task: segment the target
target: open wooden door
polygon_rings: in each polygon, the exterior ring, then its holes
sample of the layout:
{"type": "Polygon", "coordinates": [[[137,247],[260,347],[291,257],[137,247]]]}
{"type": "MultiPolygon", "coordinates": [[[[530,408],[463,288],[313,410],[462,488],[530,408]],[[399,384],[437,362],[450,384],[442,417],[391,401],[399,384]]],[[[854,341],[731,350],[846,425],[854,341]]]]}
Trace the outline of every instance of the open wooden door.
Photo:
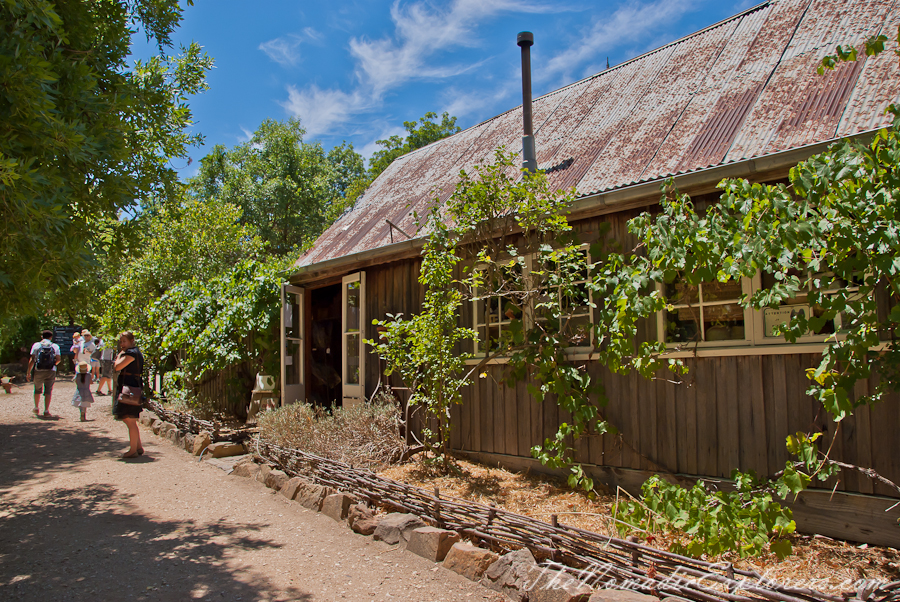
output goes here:
{"type": "Polygon", "coordinates": [[[364,377],[364,369],[365,347],[364,338],[365,326],[365,272],[359,272],[343,277],[342,282],[342,382],[343,407],[347,407],[363,402],[365,398],[364,377]]]}
{"type": "Polygon", "coordinates": [[[281,298],[282,307],[281,318],[281,394],[282,405],[294,403],[305,399],[304,348],[304,288],[292,286],[285,283],[282,287],[281,298]]]}

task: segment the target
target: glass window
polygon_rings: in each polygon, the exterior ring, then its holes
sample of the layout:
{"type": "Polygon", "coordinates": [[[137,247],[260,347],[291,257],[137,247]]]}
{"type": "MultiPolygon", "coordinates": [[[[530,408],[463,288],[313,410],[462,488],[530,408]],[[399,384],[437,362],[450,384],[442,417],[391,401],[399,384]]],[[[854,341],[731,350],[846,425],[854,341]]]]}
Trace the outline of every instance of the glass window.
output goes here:
{"type": "Polygon", "coordinates": [[[742,281],[716,282],[706,282],[696,285],[676,281],[664,286],[664,293],[671,306],[671,311],[667,310],[663,311],[662,328],[665,343],[741,341],[747,339],[748,321],[745,310],[738,302],[743,292],[743,285],[742,281]]]}

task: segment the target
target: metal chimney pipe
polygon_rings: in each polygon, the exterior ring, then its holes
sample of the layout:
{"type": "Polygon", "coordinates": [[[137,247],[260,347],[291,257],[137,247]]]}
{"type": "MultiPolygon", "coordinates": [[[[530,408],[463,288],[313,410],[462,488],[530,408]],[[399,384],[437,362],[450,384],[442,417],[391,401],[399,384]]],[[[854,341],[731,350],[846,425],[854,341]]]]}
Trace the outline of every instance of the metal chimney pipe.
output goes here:
{"type": "Polygon", "coordinates": [[[525,31],[517,34],[517,44],[521,49],[522,80],[523,96],[523,136],[522,167],[533,174],[537,169],[535,142],[533,131],[532,100],[531,71],[530,48],[534,42],[533,33],[525,31]]]}

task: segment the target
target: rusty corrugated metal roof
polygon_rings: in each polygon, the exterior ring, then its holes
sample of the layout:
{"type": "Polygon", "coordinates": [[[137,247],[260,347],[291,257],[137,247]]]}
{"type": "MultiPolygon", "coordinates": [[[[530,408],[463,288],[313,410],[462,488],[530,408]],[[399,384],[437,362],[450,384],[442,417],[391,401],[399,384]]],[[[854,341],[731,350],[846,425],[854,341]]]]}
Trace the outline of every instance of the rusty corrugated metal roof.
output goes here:
{"type": "MultiPolygon", "coordinates": [[[[819,62],[839,44],[858,44],[874,34],[895,32],[900,19],[896,0],[773,0],[675,42],[534,100],[534,117],[538,164],[544,169],[560,165],[547,176],[555,189],[575,187],[582,197],[648,181],[766,155],[875,129],[891,122],[883,110],[900,92],[900,68],[892,51],[844,65],[820,77],[816,72],[819,62]]],[[[381,247],[404,238],[387,224],[389,220],[411,235],[416,229],[414,214],[422,215],[451,196],[460,170],[488,162],[499,145],[519,151],[522,117],[521,106],[398,159],[377,178],[353,208],[336,221],[296,263],[297,268],[381,247]]]]}

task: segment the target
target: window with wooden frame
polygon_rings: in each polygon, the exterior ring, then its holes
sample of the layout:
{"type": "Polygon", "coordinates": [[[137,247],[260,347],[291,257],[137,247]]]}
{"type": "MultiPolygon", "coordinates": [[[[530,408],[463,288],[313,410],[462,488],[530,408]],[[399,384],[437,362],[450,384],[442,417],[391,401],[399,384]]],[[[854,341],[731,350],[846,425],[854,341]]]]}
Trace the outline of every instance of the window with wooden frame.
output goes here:
{"type": "MultiPolygon", "coordinates": [[[[541,305],[554,296],[561,306],[563,313],[558,327],[571,346],[569,350],[574,353],[590,350],[592,342],[591,325],[593,321],[593,309],[590,304],[588,286],[590,255],[587,245],[583,245],[574,250],[579,256],[577,272],[563,275],[559,271],[566,268],[549,259],[539,266],[540,258],[539,254],[529,254],[509,266],[500,268],[493,277],[485,275],[483,289],[476,292],[476,297],[473,301],[474,309],[473,325],[479,337],[477,355],[483,356],[499,348],[499,342],[503,333],[515,319],[524,319],[526,329],[536,322],[549,320],[542,313],[541,305]],[[528,291],[537,292],[537,297],[533,310],[523,307],[528,291]],[[511,293],[506,296],[493,296],[504,291],[511,293]],[[523,291],[518,297],[514,291],[523,291]]],[[[485,269],[479,265],[475,269],[485,269]]]]}
{"type": "MultiPolygon", "coordinates": [[[[672,347],[697,343],[704,347],[725,347],[779,345],[789,344],[781,334],[774,334],[777,325],[789,322],[800,311],[807,317],[822,317],[824,309],[810,302],[810,293],[818,285],[820,293],[829,296],[846,293],[851,300],[859,288],[859,281],[844,282],[827,271],[813,276],[807,290],[785,300],[777,307],[758,310],[743,307],[739,302],[741,295],[750,295],[761,289],[771,288],[776,281],[773,275],[764,273],[737,281],[721,282],[705,282],[698,285],[690,285],[679,280],[657,287],[669,299],[670,307],[658,313],[657,328],[659,340],[672,347]]],[[[839,335],[844,317],[840,315],[827,321],[815,331],[811,331],[797,339],[796,343],[821,343],[831,336],[839,335]]],[[[790,275],[802,276],[800,271],[790,275]]]]}

